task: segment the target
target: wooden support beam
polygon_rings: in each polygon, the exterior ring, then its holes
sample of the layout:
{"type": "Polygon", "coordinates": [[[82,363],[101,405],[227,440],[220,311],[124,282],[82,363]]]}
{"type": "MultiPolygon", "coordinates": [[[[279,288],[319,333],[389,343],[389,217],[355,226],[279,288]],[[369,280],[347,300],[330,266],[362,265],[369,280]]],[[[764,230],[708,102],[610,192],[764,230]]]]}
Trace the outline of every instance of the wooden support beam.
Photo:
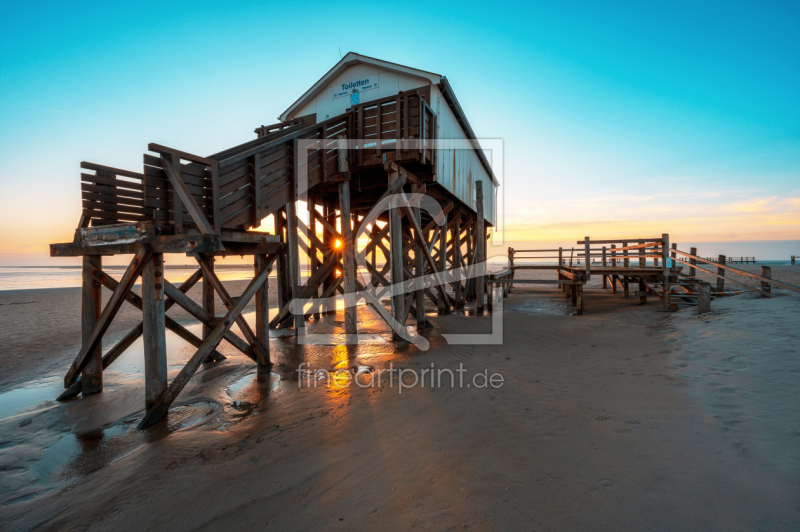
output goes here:
{"type": "MultiPolygon", "coordinates": [[[[393,317],[401,326],[404,324],[403,317],[406,315],[404,311],[404,296],[402,288],[403,278],[403,252],[402,223],[399,208],[394,208],[390,210],[389,218],[390,220],[389,225],[391,273],[392,291],[392,305],[393,317]]],[[[393,330],[393,339],[399,341],[400,337],[397,332],[393,330]]],[[[392,174],[390,174],[390,183],[392,180],[392,174]]]]}
{"type": "MultiPolygon", "coordinates": [[[[461,240],[461,216],[457,209],[454,215],[454,223],[451,234],[451,238],[453,242],[454,260],[454,269],[461,270],[463,263],[461,240]]],[[[464,291],[460,272],[455,280],[454,287],[455,303],[454,307],[457,309],[463,309],[464,305],[464,291]]]]}
{"type": "Polygon", "coordinates": [[[479,180],[475,182],[476,192],[476,223],[477,223],[475,235],[476,239],[476,255],[477,277],[475,278],[476,294],[476,312],[481,314],[484,310],[485,300],[486,244],[484,225],[485,221],[484,215],[483,196],[483,182],[479,180]]]}
{"type": "Polygon", "coordinates": [[[662,270],[662,285],[663,293],[662,304],[664,309],[668,309],[671,308],[670,292],[670,280],[671,270],[669,264],[669,234],[662,234],[662,259],[663,263],[662,270]]]}
{"type": "MultiPolygon", "coordinates": [[[[415,235],[414,256],[414,274],[416,290],[414,292],[415,313],[417,329],[421,330],[427,327],[427,323],[425,315],[425,303],[424,284],[425,264],[422,249],[423,245],[429,251],[425,234],[415,235]]],[[[414,232],[419,231],[422,224],[421,211],[419,208],[411,208],[411,214],[414,218],[415,226],[414,232]]],[[[418,185],[414,185],[411,190],[416,193],[419,189],[418,185]]]]}
{"type": "MultiPolygon", "coordinates": [[[[357,334],[357,311],[355,295],[356,289],[355,284],[356,276],[355,251],[356,243],[354,239],[351,224],[350,201],[350,181],[340,181],[338,186],[342,240],[341,248],[342,254],[342,274],[345,306],[344,311],[345,334],[357,334]]],[[[340,138],[340,164],[344,163],[344,151],[341,147],[342,142],[340,138]]]]}
{"type": "Polygon", "coordinates": [[[258,360],[257,369],[258,373],[269,373],[272,366],[269,353],[269,300],[268,296],[269,284],[269,279],[268,275],[271,270],[271,263],[265,255],[255,255],[255,275],[259,276],[263,270],[268,270],[263,284],[259,286],[256,292],[256,337],[258,342],[265,348],[267,364],[263,364],[258,360]]]}
{"type": "Polygon", "coordinates": [[[441,298],[447,299],[444,289],[445,282],[444,273],[438,271],[437,265],[430,254],[424,240],[421,236],[421,231],[415,217],[411,214],[411,209],[406,199],[404,194],[401,194],[402,201],[404,205],[402,209],[406,212],[411,223],[415,239],[418,239],[417,243],[418,243],[434,275],[437,279],[436,288],[441,298]]]}
{"type": "Polygon", "coordinates": [[[145,381],[145,407],[150,408],[154,403],[157,397],[167,388],[167,364],[165,326],[165,308],[163,266],[163,254],[152,254],[146,262],[142,275],[142,293],[144,365],[145,381]]]}
{"type": "MultiPolygon", "coordinates": [[[[440,253],[439,260],[439,269],[443,276],[446,276],[447,266],[447,219],[445,216],[445,223],[443,224],[438,232],[440,253]]],[[[438,298],[437,313],[441,315],[449,313],[450,309],[447,301],[440,297],[438,298]]]]}
{"type": "MultiPolygon", "coordinates": [[[[269,356],[265,348],[257,339],[254,333],[247,322],[241,315],[236,315],[236,322],[248,343],[252,348],[257,361],[260,364],[265,365],[269,364],[269,356]]],[[[221,298],[226,307],[230,309],[235,306],[234,301],[214,272],[208,269],[206,264],[196,255],[196,259],[203,270],[203,276],[209,278],[214,288],[221,298]]]]}
{"type": "Polygon", "coordinates": [[[151,254],[150,247],[143,245],[126,270],[118,287],[106,305],[91,334],[84,343],[78,355],[66,374],[64,382],[65,388],[69,388],[77,379],[79,374],[90,360],[90,355],[94,351],[128,294],[138,278],[151,254]]]}
{"type": "MultiPolygon", "coordinates": [[[[317,224],[318,212],[316,206],[316,199],[314,195],[309,192],[308,199],[309,220],[308,231],[309,245],[310,267],[310,274],[313,275],[317,270],[319,265],[318,256],[318,249],[326,251],[323,244],[317,237],[317,224]]],[[[318,288],[315,288],[311,296],[315,298],[318,296],[318,288]]],[[[314,319],[318,320],[320,317],[319,311],[313,314],[314,319]]]]}
{"type": "MultiPolygon", "coordinates": [[[[187,209],[192,219],[202,234],[213,234],[214,230],[207,220],[197,204],[188,188],[181,178],[179,161],[174,155],[169,157],[162,153],[162,159],[163,167],[173,188],[173,198],[177,195],[182,203],[187,209]]],[[[180,214],[182,218],[182,208],[180,214]]]]}
{"type": "MultiPolygon", "coordinates": [[[[302,292],[301,287],[299,264],[299,254],[300,250],[299,245],[296,205],[294,199],[287,203],[285,207],[287,219],[287,223],[286,227],[287,231],[288,257],[289,284],[291,289],[292,298],[297,297],[302,292]]],[[[295,316],[295,328],[303,328],[305,325],[304,316],[295,316]]]]}
{"type": "MultiPolygon", "coordinates": [[[[90,275],[90,270],[94,268],[100,269],[102,265],[102,256],[83,256],[82,285],[82,342],[87,343],[100,317],[102,308],[101,303],[102,285],[90,275]]],[[[103,371],[102,340],[98,340],[96,347],[89,354],[89,359],[81,375],[81,393],[85,396],[102,391],[103,385],[102,373],[103,371]]]]}
{"type": "Polygon", "coordinates": [[[148,411],[139,425],[140,430],[159,421],[168,413],[168,409],[208,355],[215,348],[232,325],[236,321],[241,317],[241,313],[259,287],[263,285],[268,275],[268,269],[264,268],[251,282],[242,294],[230,308],[225,316],[214,329],[210,335],[167,388],[162,392],[148,411]]]}
{"type": "MultiPolygon", "coordinates": [[[[207,278],[203,277],[202,288],[202,309],[212,317],[215,315],[215,293],[212,284],[207,278]]],[[[205,261],[208,268],[212,271],[214,271],[214,263],[215,259],[213,255],[204,255],[200,255],[201,260],[205,261]]],[[[213,328],[210,324],[204,323],[202,327],[202,337],[203,339],[207,338],[213,328]]],[[[205,361],[210,363],[210,360],[205,361]]]]}
{"type": "MultiPolygon", "coordinates": [[[[102,358],[102,370],[104,371],[129,347],[143,334],[143,323],[139,321],[139,324],[135,327],[110,349],[102,358]]],[[[56,400],[63,401],[82,393],[82,378],[79,378],[76,382],[61,394],[56,400]]],[[[200,280],[202,274],[202,270],[198,270],[183,283],[182,283],[178,290],[185,294],[189,290],[200,280]]],[[[89,272],[91,277],[98,281],[106,276],[98,269],[93,266],[89,272]],[[95,272],[99,272],[101,276],[96,276],[95,272]]],[[[172,329],[173,321],[166,315],[165,320],[166,327],[176,331],[178,329],[172,329]]],[[[175,303],[174,299],[168,298],[165,307],[165,312],[175,303]]],[[[128,301],[135,305],[135,300],[129,296],[136,295],[131,292],[128,295],[128,301]]],[[[224,356],[215,351],[220,360],[225,360],[224,356]]],[[[202,342],[197,338],[197,343],[192,345],[198,347],[202,342]]],[[[194,336],[186,329],[186,334],[194,336]]],[[[113,292],[117,285],[110,288],[113,292]]],[[[141,302],[138,307],[141,311],[142,307],[141,302]]],[[[175,321],[174,325],[180,327],[175,321]]]]}

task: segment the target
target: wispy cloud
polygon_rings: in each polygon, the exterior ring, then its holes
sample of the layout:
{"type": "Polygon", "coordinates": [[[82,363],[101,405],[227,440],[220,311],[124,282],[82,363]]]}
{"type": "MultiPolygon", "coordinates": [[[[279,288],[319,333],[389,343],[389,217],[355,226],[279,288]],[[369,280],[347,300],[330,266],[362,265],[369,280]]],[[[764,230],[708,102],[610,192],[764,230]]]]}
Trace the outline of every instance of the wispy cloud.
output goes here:
{"type": "Polygon", "coordinates": [[[27,108],[41,110],[57,113],[62,114],[72,114],[69,112],[50,108],[46,108],[31,106],[26,106],[27,108]]]}

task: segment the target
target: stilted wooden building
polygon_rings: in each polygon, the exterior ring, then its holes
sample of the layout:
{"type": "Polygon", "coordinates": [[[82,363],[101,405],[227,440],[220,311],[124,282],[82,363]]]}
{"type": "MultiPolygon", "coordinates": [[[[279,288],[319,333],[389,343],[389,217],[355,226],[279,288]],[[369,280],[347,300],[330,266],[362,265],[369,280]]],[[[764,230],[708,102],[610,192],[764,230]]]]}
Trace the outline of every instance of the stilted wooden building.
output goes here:
{"type": "Polygon", "coordinates": [[[82,162],[83,212],[73,242],[51,245],[51,256],[83,256],[84,264],[82,320],[83,346],[66,375],[64,398],[102,390],[102,373],[139,335],[144,337],[147,412],[141,426],[158,422],[200,365],[223,357],[215,349],[223,338],[257,362],[262,371],[270,369],[268,327],[303,327],[307,316],[331,311],[313,300],[345,295],[345,333],[357,333],[355,302],[364,297],[401,337],[411,316],[419,327],[426,327],[425,308],[429,303],[445,314],[471,300],[481,312],[485,302],[484,266],[488,228],[495,224],[497,179],[446,77],[350,52],[281,115],[277,124],[256,128],[257,139],[206,157],[151,143],[141,173],[82,162]],[[254,256],[255,278],[239,298],[232,298],[214,272],[214,257],[229,254],[254,256]],[[143,322],[103,355],[102,336],[125,300],[143,311],[143,322]],[[167,383],[165,329],[170,329],[199,349],[171,383],[167,383]],[[163,254],[184,253],[194,256],[200,269],[179,287],[164,279],[163,254]],[[203,338],[197,337],[164,314],[175,303],[204,323],[203,338]],[[102,256],[131,253],[134,258],[119,282],[102,272],[102,256]],[[276,263],[280,311],[270,322],[268,313],[267,278],[276,263]],[[247,324],[241,313],[251,298],[256,297],[256,331],[247,324]],[[193,302],[185,292],[202,279],[202,303],[193,302]],[[269,216],[274,216],[275,235],[253,231],[269,216]],[[114,292],[104,309],[99,306],[102,285],[114,292]],[[226,313],[219,317],[214,306],[215,291],[226,304],[226,313]],[[378,286],[391,295],[390,310],[383,308],[378,286]],[[415,200],[425,195],[439,205],[433,210],[415,200]],[[294,316],[292,300],[312,300],[294,316]],[[308,257],[309,273],[301,277],[300,255],[308,257]],[[141,297],[130,291],[139,276],[143,285],[141,297]],[[297,214],[300,205],[308,209],[308,225],[297,214]],[[245,339],[229,330],[235,321],[245,339]]]}

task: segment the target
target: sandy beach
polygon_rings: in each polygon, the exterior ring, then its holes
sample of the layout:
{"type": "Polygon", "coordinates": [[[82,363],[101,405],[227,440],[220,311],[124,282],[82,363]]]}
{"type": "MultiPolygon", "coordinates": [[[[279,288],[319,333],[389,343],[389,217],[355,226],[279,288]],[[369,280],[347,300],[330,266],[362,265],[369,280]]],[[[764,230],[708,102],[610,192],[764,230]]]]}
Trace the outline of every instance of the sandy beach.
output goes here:
{"type": "MultiPolygon", "coordinates": [[[[253,363],[222,343],[227,360],[201,369],[180,397],[167,422],[142,432],[134,427],[142,415],[143,385],[135,346],[108,371],[105,393],[59,405],[36,391],[57,391],[63,372],[79,346],[78,291],[71,289],[0,293],[5,331],[1,397],[16,400],[20,384],[34,382],[31,405],[7,410],[0,424],[0,522],[12,530],[109,530],[123,528],[197,530],[261,529],[296,530],[430,529],[435,530],[688,530],[796,530],[800,524],[800,439],[798,294],[777,290],[773,300],[749,294],[713,301],[713,312],[699,317],[691,309],[665,314],[656,300],[645,306],[598,288],[595,278],[587,291],[587,315],[577,316],[556,290],[520,287],[503,303],[503,345],[447,345],[441,334],[491,332],[493,316],[427,315],[435,327],[422,332],[432,347],[425,353],[410,345],[395,349],[383,340],[387,331],[365,308],[359,312],[360,328],[376,336],[366,345],[294,345],[295,338],[272,338],[273,374],[257,377],[253,363]],[[386,369],[419,370],[431,367],[459,371],[469,379],[484,372],[502,375],[502,386],[417,386],[401,389],[386,369]],[[348,369],[348,384],[334,380],[332,387],[299,370],[348,369]],[[365,376],[360,387],[352,381],[366,367],[365,376]]],[[[119,316],[108,338],[123,335],[139,318],[132,306],[119,316]]],[[[178,341],[169,348],[171,377],[192,351],[178,341]]],[[[309,325],[309,332],[337,331],[342,313],[309,325]]],[[[786,273],[773,270],[774,277],[793,282],[786,273]]]]}

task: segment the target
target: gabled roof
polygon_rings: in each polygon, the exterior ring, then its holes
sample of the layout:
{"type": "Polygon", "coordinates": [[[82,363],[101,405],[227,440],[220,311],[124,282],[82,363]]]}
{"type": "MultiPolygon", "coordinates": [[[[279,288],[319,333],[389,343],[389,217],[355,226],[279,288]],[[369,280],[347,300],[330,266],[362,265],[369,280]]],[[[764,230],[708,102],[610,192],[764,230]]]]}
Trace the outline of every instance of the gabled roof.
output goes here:
{"type": "Polygon", "coordinates": [[[465,134],[475,149],[480,160],[495,186],[499,186],[499,183],[460,105],[451,86],[446,78],[442,75],[354,53],[350,51],[329,71],[277,118],[283,123],[293,111],[300,108],[326,88],[332,80],[349,67],[359,64],[366,64],[373,65],[386,70],[414,76],[427,80],[434,85],[438,85],[446,102],[451,109],[465,134]]]}
{"type": "Polygon", "coordinates": [[[308,101],[316,96],[330,84],[330,82],[346,69],[357,64],[367,64],[376,66],[389,71],[393,71],[418,77],[429,80],[433,84],[438,84],[443,76],[438,74],[358,54],[353,52],[349,52],[330,70],[296,101],[277,118],[281,121],[285,121],[290,114],[295,110],[305,105],[308,101]]]}

